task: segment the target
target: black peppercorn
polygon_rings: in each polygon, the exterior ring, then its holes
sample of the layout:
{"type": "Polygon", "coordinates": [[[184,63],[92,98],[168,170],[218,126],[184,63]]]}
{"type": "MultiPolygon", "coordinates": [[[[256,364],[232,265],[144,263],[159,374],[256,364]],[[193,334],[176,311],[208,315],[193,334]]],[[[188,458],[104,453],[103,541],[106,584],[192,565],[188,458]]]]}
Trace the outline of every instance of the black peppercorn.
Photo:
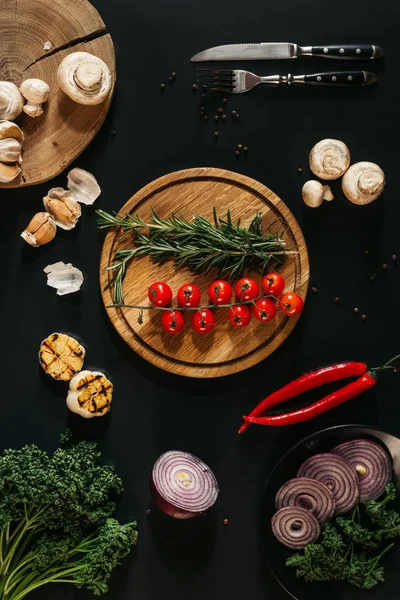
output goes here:
{"type": "Polygon", "coordinates": [[[225,115],[224,113],[221,118],[222,118],[223,121],[226,121],[227,117],[226,113],[225,115]]]}
{"type": "Polygon", "coordinates": [[[237,149],[235,153],[237,157],[238,156],[240,155],[240,151],[238,150],[237,149]]]}
{"type": "Polygon", "coordinates": [[[356,306],[353,310],[355,314],[358,314],[359,310],[358,306],[357,308],[356,306]]]}
{"type": "Polygon", "coordinates": [[[238,144],[237,148],[240,152],[243,148],[242,144],[238,144]]]}
{"type": "Polygon", "coordinates": [[[116,131],[114,130],[111,131],[111,136],[115,136],[116,135],[116,131]]]}
{"type": "Polygon", "coordinates": [[[223,114],[223,109],[222,108],[218,108],[218,114],[221,114],[219,115],[223,114]]]}
{"type": "Polygon", "coordinates": [[[225,519],[224,519],[223,523],[226,527],[228,525],[229,521],[227,518],[225,519]]]}
{"type": "Polygon", "coordinates": [[[169,76],[169,82],[172,82],[174,79],[172,76],[169,76]]]}
{"type": "Polygon", "coordinates": [[[240,116],[238,112],[235,117],[237,121],[238,120],[240,119],[240,116]]]}
{"type": "Polygon", "coordinates": [[[205,112],[206,111],[206,107],[205,106],[201,106],[200,108],[200,112],[201,111],[205,112]]]}
{"type": "Polygon", "coordinates": [[[374,282],[375,280],[376,275],[375,274],[371,276],[370,279],[371,282],[374,282]]]}
{"type": "Polygon", "coordinates": [[[335,303],[339,303],[340,302],[340,298],[339,297],[335,297],[334,301],[335,303]]]}
{"type": "Polygon", "coordinates": [[[201,96],[201,98],[205,99],[207,96],[205,93],[202,93],[201,96]]]}
{"type": "Polygon", "coordinates": [[[311,289],[312,293],[317,293],[318,290],[317,287],[313,286],[311,289]]]}
{"type": "Polygon", "coordinates": [[[192,88],[193,90],[197,90],[197,84],[193,83],[195,84],[192,84],[192,88]]]}
{"type": "Polygon", "coordinates": [[[176,76],[176,72],[172,72],[171,75],[174,79],[176,76]]]}
{"type": "Polygon", "coordinates": [[[397,255],[393,254],[392,256],[392,260],[395,261],[397,260],[397,255]]]}
{"type": "Polygon", "coordinates": [[[382,267],[383,270],[387,270],[388,266],[387,264],[383,264],[382,267]]]}
{"type": "Polygon", "coordinates": [[[299,174],[302,174],[303,173],[303,169],[300,167],[297,169],[299,174]]]}
{"type": "Polygon", "coordinates": [[[217,121],[219,120],[219,116],[217,114],[214,118],[214,121],[218,122],[217,121]]]}
{"type": "Polygon", "coordinates": [[[222,104],[226,104],[227,102],[227,98],[223,98],[222,102],[224,103],[222,104]]]}
{"type": "Polygon", "coordinates": [[[165,84],[163,82],[160,86],[161,89],[163,90],[165,88],[165,84]]]}
{"type": "Polygon", "coordinates": [[[146,510],[146,515],[150,515],[151,513],[151,509],[150,508],[146,510]]]}
{"type": "Polygon", "coordinates": [[[244,146],[243,149],[244,152],[248,152],[248,147],[246,146],[244,146]]]}
{"type": "Polygon", "coordinates": [[[366,255],[369,253],[368,249],[365,249],[364,251],[364,255],[365,253],[366,255]]]}
{"type": "Polygon", "coordinates": [[[218,137],[219,136],[219,132],[217,131],[214,132],[214,137],[218,137]]]}
{"type": "Polygon", "coordinates": [[[204,115],[203,118],[204,121],[206,122],[208,119],[207,115],[204,115]]]}
{"type": "Polygon", "coordinates": [[[361,316],[361,320],[364,321],[368,320],[367,319],[367,315],[366,314],[362,314],[361,316]]]}
{"type": "Polygon", "coordinates": [[[232,117],[236,117],[237,113],[236,109],[235,111],[234,109],[232,112],[232,117]]]}

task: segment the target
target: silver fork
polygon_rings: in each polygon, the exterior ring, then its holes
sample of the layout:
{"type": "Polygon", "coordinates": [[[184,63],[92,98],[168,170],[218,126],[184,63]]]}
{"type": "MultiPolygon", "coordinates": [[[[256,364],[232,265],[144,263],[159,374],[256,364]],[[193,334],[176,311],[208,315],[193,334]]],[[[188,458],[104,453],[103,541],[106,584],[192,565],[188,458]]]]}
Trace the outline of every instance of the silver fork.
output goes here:
{"type": "Polygon", "coordinates": [[[198,83],[206,92],[237,93],[243,93],[252,89],[257,85],[262,83],[275,85],[284,84],[290,85],[295,84],[336,87],[343,87],[352,88],[363,87],[375,83],[378,79],[377,75],[373,73],[360,70],[356,71],[346,71],[330,72],[301,75],[279,75],[259,76],[246,70],[226,70],[204,69],[197,69],[198,83]]]}

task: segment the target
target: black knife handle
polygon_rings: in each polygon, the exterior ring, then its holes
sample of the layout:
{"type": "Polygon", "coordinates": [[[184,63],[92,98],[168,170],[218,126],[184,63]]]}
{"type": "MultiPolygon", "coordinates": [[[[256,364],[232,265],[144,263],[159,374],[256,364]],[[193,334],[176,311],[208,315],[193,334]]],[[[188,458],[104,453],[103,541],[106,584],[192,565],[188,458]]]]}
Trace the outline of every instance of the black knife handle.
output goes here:
{"type": "Polygon", "coordinates": [[[383,57],[384,52],[381,47],[368,44],[359,44],[357,45],[344,45],[314,46],[311,49],[312,56],[348,60],[368,60],[383,57]]]}
{"type": "Polygon", "coordinates": [[[358,71],[344,71],[312,74],[304,75],[304,84],[325,86],[354,88],[355,87],[362,87],[376,82],[378,78],[375,74],[360,70],[358,71]]]}

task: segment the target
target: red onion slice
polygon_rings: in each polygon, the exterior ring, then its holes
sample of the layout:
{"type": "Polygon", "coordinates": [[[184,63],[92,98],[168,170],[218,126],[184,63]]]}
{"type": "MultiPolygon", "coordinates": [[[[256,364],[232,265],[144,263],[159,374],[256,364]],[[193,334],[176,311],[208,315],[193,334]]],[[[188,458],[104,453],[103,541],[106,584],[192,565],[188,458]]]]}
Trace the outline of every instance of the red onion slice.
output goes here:
{"type": "Polygon", "coordinates": [[[151,481],[151,488],[154,502],[163,512],[175,518],[186,519],[202,514],[211,508],[216,501],[219,491],[217,481],[212,471],[203,461],[191,454],[179,451],[168,451],[159,457],[153,467],[151,481]]]}
{"type": "Polygon", "coordinates": [[[307,544],[315,542],[319,537],[321,532],[319,522],[313,514],[304,508],[288,506],[277,511],[272,518],[271,522],[272,530],[278,541],[288,548],[295,550],[303,549],[307,544]]]}
{"type": "Polygon", "coordinates": [[[286,482],[278,491],[275,499],[276,509],[278,510],[284,507],[291,506],[297,506],[307,510],[313,514],[321,524],[333,517],[335,510],[335,499],[330,489],[324,484],[319,481],[305,477],[294,478],[286,482]]]}
{"type": "Polygon", "coordinates": [[[359,500],[360,493],[358,477],[354,468],[343,458],[335,454],[327,453],[315,455],[311,457],[302,464],[297,474],[298,477],[307,477],[314,479],[326,485],[332,491],[336,505],[334,515],[340,515],[345,513],[352,509],[359,500]]]}
{"type": "Polygon", "coordinates": [[[385,491],[385,486],[392,480],[392,468],[391,461],[387,453],[380,445],[370,440],[364,439],[356,439],[339,445],[332,450],[332,453],[342,457],[350,463],[355,469],[358,475],[360,488],[360,500],[361,502],[367,498],[376,499],[380,497],[385,491]]]}

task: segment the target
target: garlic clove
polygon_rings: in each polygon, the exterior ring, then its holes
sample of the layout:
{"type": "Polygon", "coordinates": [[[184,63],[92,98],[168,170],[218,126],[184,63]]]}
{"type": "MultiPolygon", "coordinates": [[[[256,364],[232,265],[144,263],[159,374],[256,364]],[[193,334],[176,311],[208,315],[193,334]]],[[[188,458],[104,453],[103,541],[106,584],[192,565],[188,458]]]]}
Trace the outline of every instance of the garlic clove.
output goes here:
{"type": "Polygon", "coordinates": [[[0,162],[0,183],[8,183],[12,181],[21,173],[21,169],[18,164],[5,164],[0,162]]]}
{"type": "Polygon", "coordinates": [[[320,207],[323,202],[324,198],[324,186],[319,182],[315,180],[309,180],[303,185],[302,192],[302,197],[305,204],[312,208],[320,207]]]}
{"type": "Polygon", "coordinates": [[[112,382],[101,372],[85,370],[80,372],[70,381],[69,390],[66,402],[69,409],[73,412],[78,414],[84,418],[90,418],[103,416],[110,411],[112,402],[113,386],[112,382]]]}
{"type": "Polygon", "coordinates": [[[69,263],[66,264],[61,261],[47,266],[44,271],[47,275],[47,286],[57,289],[57,294],[61,296],[79,291],[84,280],[83,273],[78,269],[69,263]]]}
{"type": "Polygon", "coordinates": [[[0,119],[12,120],[16,118],[21,114],[23,107],[23,98],[17,86],[13,83],[5,81],[0,81],[0,119]]]}
{"type": "Polygon", "coordinates": [[[72,192],[58,188],[54,188],[49,191],[47,196],[42,199],[46,210],[54,219],[56,225],[65,230],[70,230],[75,227],[81,214],[81,207],[74,198],[72,192]]]}
{"type": "Polygon", "coordinates": [[[21,233],[21,237],[30,245],[36,247],[46,244],[53,240],[56,234],[56,225],[50,214],[46,212],[38,212],[31,220],[25,230],[21,233]]]}
{"type": "Polygon", "coordinates": [[[24,135],[22,131],[19,126],[14,123],[10,121],[4,120],[0,120],[0,140],[7,138],[13,138],[21,142],[24,140],[24,135]]]}
{"type": "Polygon", "coordinates": [[[17,139],[11,138],[6,138],[4,139],[0,139],[0,162],[5,163],[12,163],[21,162],[21,143],[17,139]]]}
{"type": "Polygon", "coordinates": [[[324,195],[323,199],[326,201],[332,201],[334,198],[334,196],[331,189],[329,185],[324,185],[323,187],[324,191],[324,195]]]}
{"type": "Polygon", "coordinates": [[[68,187],[77,202],[87,205],[92,205],[101,193],[101,189],[98,184],[95,178],[91,173],[79,168],[75,168],[68,173],[68,187]]]}
{"type": "Polygon", "coordinates": [[[333,180],[342,176],[348,170],[350,163],[350,152],[347,146],[342,141],[334,139],[324,139],[317,143],[310,152],[309,161],[310,170],[319,178],[325,180],[333,180]]]}
{"type": "Polygon", "coordinates": [[[59,86],[72,100],[80,104],[89,105],[96,105],[104,102],[109,95],[112,87],[112,76],[109,68],[103,60],[87,52],[76,52],[68,55],[62,60],[59,66],[57,76],[59,86]]]}

